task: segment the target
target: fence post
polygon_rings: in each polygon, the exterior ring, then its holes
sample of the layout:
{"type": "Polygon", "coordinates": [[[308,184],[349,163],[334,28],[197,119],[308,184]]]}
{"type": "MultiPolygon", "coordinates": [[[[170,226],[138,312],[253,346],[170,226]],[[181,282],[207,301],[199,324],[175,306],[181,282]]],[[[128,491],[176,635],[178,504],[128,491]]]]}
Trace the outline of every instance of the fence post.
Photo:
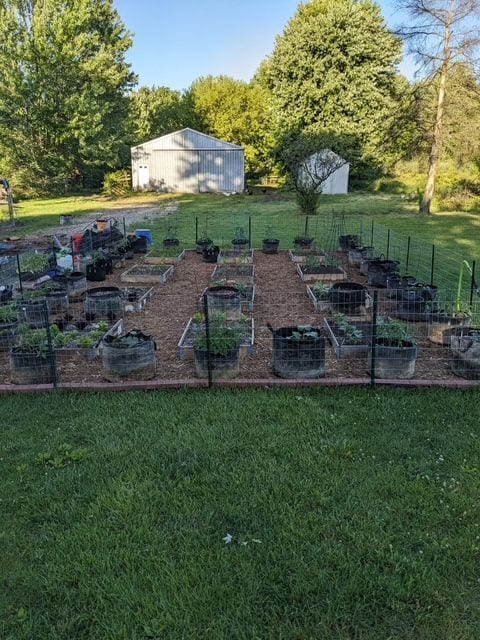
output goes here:
{"type": "Polygon", "coordinates": [[[372,387],[375,386],[375,379],[376,357],[376,348],[377,326],[378,300],[378,292],[375,288],[374,292],[373,303],[372,326],[371,349],[370,376],[370,383],[372,387]]]}
{"type": "Polygon", "coordinates": [[[407,241],[407,249],[405,265],[405,274],[408,274],[409,263],[410,255],[410,250],[411,238],[412,237],[408,236],[407,241]]]}
{"type": "Polygon", "coordinates": [[[370,246],[373,247],[374,247],[374,222],[372,219],[371,226],[371,237],[370,246]]]}
{"type": "Polygon", "coordinates": [[[52,338],[51,334],[49,316],[48,306],[46,300],[44,300],[43,307],[44,319],[46,331],[47,338],[48,354],[53,382],[54,388],[57,389],[57,374],[55,352],[53,348],[52,338]]]}
{"type": "Polygon", "coordinates": [[[360,245],[363,245],[363,218],[364,218],[363,214],[361,214],[360,219],[360,233],[359,231],[360,239],[360,245]]]}
{"type": "Polygon", "coordinates": [[[23,285],[21,272],[20,261],[20,256],[18,252],[16,255],[17,269],[19,280],[19,286],[21,295],[23,295],[23,285]]]}
{"type": "Polygon", "coordinates": [[[207,358],[208,380],[208,387],[211,388],[213,383],[212,374],[211,358],[210,345],[210,328],[209,321],[208,300],[207,295],[208,294],[204,293],[203,298],[203,304],[205,320],[206,341],[207,349],[207,358]]]}
{"type": "Polygon", "coordinates": [[[251,236],[252,228],[251,219],[251,215],[249,215],[248,221],[248,225],[249,243],[249,249],[253,248],[252,247],[251,236]]]}
{"type": "Polygon", "coordinates": [[[434,283],[434,276],[435,256],[435,246],[436,245],[432,244],[431,264],[431,269],[430,284],[433,285],[434,283]]]}
{"type": "Polygon", "coordinates": [[[123,217],[123,226],[124,242],[124,246],[127,247],[127,239],[126,228],[126,224],[125,217],[123,217]]]}
{"type": "Polygon", "coordinates": [[[195,243],[197,243],[198,239],[198,216],[196,216],[195,219],[195,243]]]}
{"type": "Polygon", "coordinates": [[[476,266],[476,261],[472,261],[471,278],[470,299],[470,307],[472,307],[473,303],[474,292],[476,288],[475,276],[476,266]]]}
{"type": "Polygon", "coordinates": [[[387,229],[387,244],[386,253],[386,257],[387,261],[389,259],[390,243],[390,229],[387,229]]]}

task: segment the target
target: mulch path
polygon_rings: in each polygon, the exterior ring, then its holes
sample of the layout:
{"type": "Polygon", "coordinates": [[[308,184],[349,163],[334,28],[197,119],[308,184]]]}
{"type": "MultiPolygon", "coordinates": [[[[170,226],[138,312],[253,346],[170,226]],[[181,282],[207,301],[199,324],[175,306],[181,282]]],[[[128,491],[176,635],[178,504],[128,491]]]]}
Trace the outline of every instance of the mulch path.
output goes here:
{"type": "MultiPolygon", "coordinates": [[[[126,314],[124,320],[125,330],[138,329],[153,336],[157,345],[157,380],[184,380],[193,378],[193,362],[179,360],[177,349],[178,342],[189,319],[198,309],[198,302],[202,292],[211,278],[215,265],[203,263],[201,255],[187,250],[185,259],[176,266],[173,277],[163,285],[136,284],[131,286],[154,288],[154,293],[143,312],[126,314]]],[[[266,323],[275,327],[308,324],[323,327],[323,315],[314,311],[313,306],[306,293],[306,289],[286,251],[273,255],[267,255],[255,250],[256,288],[256,297],[253,315],[255,322],[255,355],[247,357],[241,362],[240,380],[274,379],[271,369],[272,355],[272,337],[266,323]]],[[[426,337],[427,333],[425,325],[413,325],[420,351],[417,361],[415,378],[429,380],[456,379],[448,370],[449,350],[431,344],[426,337]]],[[[58,361],[61,382],[87,382],[103,380],[100,361],[89,362],[76,358],[66,358],[58,361]]],[[[329,344],[326,350],[327,379],[337,379],[368,378],[367,359],[338,359],[329,344]]],[[[121,273],[134,263],[127,262],[124,269],[118,270],[103,283],[90,283],[90,286],[130,286],[120,280],[121,273]]],[[[386,315],[393,311],[396,305],[379,290],[379,312],[386,315]]],[[[9,383],[8,354],[0,354],[0,383],[9,383]]],[[[349,280],[365,284],[365,278],[354,268],[350,268],[343,259],[349,280]]],[[[84,305],[80,304],[72,305],[73,315],[80,316],[84,305]]]]}

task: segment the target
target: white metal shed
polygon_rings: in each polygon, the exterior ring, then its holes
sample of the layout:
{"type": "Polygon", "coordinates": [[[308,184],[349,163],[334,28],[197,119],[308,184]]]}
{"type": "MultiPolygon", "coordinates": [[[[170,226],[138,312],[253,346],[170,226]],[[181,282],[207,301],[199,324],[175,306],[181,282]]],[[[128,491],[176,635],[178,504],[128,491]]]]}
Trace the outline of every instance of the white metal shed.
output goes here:
{"type": "Polygon", "coordinates": [[[242,147],[207,135],[189,128],[186,128],[149,141],[131,148],[132,176],[132,188],[137,191],[152,191],[193,193],[204,192],[241,192],[244,188],[244,152],[242,147]]]}
{"type": "Polygon", "coordinates": [[[322,194],[327,195],[348,194],[349,172],[350,166],[348,162],[330,149],[324,149],[311,155],[305,163],[304,180],[309,182],[312,178],[317,184],[319,178],[325,175],[326,177],[318,187],[322,194]]]}

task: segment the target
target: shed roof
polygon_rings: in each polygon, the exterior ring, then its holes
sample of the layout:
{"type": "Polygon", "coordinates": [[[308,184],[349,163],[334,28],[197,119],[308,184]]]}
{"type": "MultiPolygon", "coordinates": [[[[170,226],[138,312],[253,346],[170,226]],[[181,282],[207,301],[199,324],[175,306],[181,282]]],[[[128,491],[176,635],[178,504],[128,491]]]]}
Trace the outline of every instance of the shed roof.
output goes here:
{"type": "Polygon", "coordinates": [[[136,149],[140,147],[160,150],[204,149],[225,150],[242,150],[241,146],[221,140],[212,136],[199,132],[190,128],[184,128],[184,129],[170,133],[135,146],[131,149],[136,149]]]}

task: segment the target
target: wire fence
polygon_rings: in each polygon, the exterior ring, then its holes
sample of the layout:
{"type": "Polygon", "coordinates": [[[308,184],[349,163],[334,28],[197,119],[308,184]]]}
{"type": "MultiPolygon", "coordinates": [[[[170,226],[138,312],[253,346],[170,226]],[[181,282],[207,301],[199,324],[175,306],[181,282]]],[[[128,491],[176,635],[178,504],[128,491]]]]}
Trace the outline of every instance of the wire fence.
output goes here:
{"type": "Polygon", "coordinates": [[[244,218],[245,233],[239,231],[239,219],[209,233],[210,244],[194,243],[205,239],[198,220],[189,220],[190,235],[184,232],[178,241],[183,222],[176,216],[161,233],[164,241],[148,246],[152,234],[118,236],[92,229],[85,242],[77,237],[68,250],[34,250],[0,258],[0,383],[7,385],[45,384],[55,388],[65,383],[126,382],[132,380],[193,381],[214,385],[226,380],[268,382],[279,377],[294,382],[319,380],[358,381],[373,384],[384,381],[480,379],[480,307],[474,262],[465,261],[457,254],[390,231],[362,217],[333,216],[329,223],[302,219],[297,229],[278,227],[268,234],[250,218],[244,218]]]}

